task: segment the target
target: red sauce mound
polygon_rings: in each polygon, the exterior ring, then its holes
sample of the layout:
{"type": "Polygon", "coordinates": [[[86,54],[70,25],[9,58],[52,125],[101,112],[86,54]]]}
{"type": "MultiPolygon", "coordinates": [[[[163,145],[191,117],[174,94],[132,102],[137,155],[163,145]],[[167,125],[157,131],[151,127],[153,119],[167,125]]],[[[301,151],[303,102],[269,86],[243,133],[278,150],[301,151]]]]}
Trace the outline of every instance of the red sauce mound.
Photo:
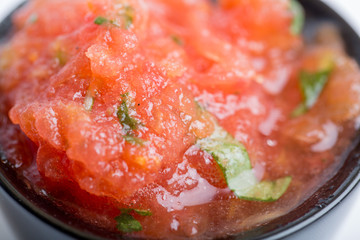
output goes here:
{"type": "Polygon", "coordinates": [[[179,1],[175,0],[33,0],[14,15],[15,30],[11,40],[1,46],[0,77],[1,100],[7,103],[10,118],[35,145],[23,155],[16,154],[27,141],[19,129],[4,120],[0,131],[10,142],[1,141],[13,167],[49,196],[84,221],[118,232],[115,217],[121,215],[120,209],[145,209],[151,212],[152,216],[143,216],[135,212],[130,214],[141,223],[142,230],[131,234],[149,238],[167,238],[180,237],[211,238],[237,233],[286,213],[304,201],[341,163],[336,157],[347,147],[358,127],[355,120],[360,113],[360,74],[357,65],[346,56],[339,42],[319,40],[305,47],[301,36],[290,31],[294,18],[289,1],[267,0],[222,0],[215,4],[202,0],[179,1]],[[238,199],[229,189],[222,169],[211,154],[197,147],[196,141],[211,136],[218,124],[246,147],[256,177],[260,180],[272,180],[285,176],[292,176],[291,185],[280,199],[270,203],[238,199]],[[299,82],[301,72],[315,72],[331,65],[329,79],[315,103],[299,116],[291,116],[303,99],[299,82]]]}

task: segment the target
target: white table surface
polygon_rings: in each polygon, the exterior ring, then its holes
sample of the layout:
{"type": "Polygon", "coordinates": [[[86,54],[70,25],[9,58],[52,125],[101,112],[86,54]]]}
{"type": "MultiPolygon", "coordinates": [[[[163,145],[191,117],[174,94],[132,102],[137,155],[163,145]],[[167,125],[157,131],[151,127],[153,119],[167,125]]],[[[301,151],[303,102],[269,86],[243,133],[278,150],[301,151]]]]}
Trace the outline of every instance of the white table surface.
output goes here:
{"type": "MultiPolygon", "coordinates": [[[[356,240],[360,239],[360,184],[349,195],[349,196],[338,205],[329,213],[308,227],[287,238],[289,240],[316,240],[320,239],[333,240],[356,240]]],[[[358,12],[360,9],[360,0],[323,0],[335,9],[353,26],[356,31],[360,34],[360,15],[358,12]]],[[[1,204],[0,207],[0,239],[5,240],[18,240],[9,226],[1,211],[1,204]]],[[[0,20],[8,14],[10,10],[19,4],[23,0],[0,0],[0,20]]]]}

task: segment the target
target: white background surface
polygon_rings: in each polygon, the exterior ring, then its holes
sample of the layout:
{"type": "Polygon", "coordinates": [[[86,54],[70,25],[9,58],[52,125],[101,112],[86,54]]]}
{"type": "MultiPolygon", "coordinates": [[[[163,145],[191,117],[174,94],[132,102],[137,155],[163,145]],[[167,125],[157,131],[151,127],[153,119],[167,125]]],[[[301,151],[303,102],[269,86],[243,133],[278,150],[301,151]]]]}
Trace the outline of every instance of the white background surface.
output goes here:
{"type": "MultiPolygon", "coordinates": [[[[287,238],[289,240],[316,240],[320,239],[333,240],[356,240],[360,239],[360,184],[344,201],[329,213],[322,218],[305,229],[292,236],[287,238]]],[[[360,34],[360,0],[323,0],[327,3],[343,16],[354,28],[360,34]]],[[[1,205],[0,208],[0,240],[18,240],[4,218],[1,211],[1,205]]],[[[0,0],[0,20],[2,20],[21,0],[0,0]]]]}

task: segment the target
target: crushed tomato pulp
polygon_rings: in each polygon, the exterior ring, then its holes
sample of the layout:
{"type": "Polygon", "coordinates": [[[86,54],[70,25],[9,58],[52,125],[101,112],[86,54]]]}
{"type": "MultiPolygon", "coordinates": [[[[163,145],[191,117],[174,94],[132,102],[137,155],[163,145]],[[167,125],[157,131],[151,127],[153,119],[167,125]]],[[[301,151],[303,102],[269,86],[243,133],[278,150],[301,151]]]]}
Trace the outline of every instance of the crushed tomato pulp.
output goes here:
{"type": "Polygon", "coordinates": [[[3,160],[40,195],[57,203],[62,208],[88,224],[120,234],[148,238],[195,238],[202,239],[228,236],[251,229],[287,213],[302,203],[341,166],[340,156],[352,141],[359,126],[360,105],[360,73],[357,65],[344,51],[341,40],[333,26],[327,25],[320,28],[314,39],[306,45],[297,28],[301,28],[302,8],[295,0],[221,0],[216,2],[197,0],[31,0],[13,16],[14,28],[11,38],[0,46],[0,82],[1,98],[0,144],[8,160],[3,160]]]}

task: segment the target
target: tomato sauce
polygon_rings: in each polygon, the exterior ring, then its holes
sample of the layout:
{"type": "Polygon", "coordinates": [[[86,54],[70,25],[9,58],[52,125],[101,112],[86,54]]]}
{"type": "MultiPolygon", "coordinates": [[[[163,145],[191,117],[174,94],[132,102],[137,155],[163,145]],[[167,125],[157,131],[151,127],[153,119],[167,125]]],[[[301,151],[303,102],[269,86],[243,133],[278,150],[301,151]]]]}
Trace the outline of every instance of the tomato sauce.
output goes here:
{"type": "Polygon", "coordinates": [[[346,55],[335,29],[328,26],[319,30],[318,38],[306,45],[301,34],[295,30],[301,22],[301,10],[296,1],[280,0],[222,0],[215,2],[203,0],[191,1],[161,0],[31,0],[13,16],[14,30],[10,40],[1,45],[0,68],[1,112],[0,143],[8,159],[7,163],[41,195],[55,202],[65,210],[91,225],[129,236],[160,239],[179,238],[209,239],[231,235],[251,229],[287,213],[303,202],[342,165],[340,156],[350,144],[359,126],[360,104],[360,72],[356,63],[346,55]]]}

